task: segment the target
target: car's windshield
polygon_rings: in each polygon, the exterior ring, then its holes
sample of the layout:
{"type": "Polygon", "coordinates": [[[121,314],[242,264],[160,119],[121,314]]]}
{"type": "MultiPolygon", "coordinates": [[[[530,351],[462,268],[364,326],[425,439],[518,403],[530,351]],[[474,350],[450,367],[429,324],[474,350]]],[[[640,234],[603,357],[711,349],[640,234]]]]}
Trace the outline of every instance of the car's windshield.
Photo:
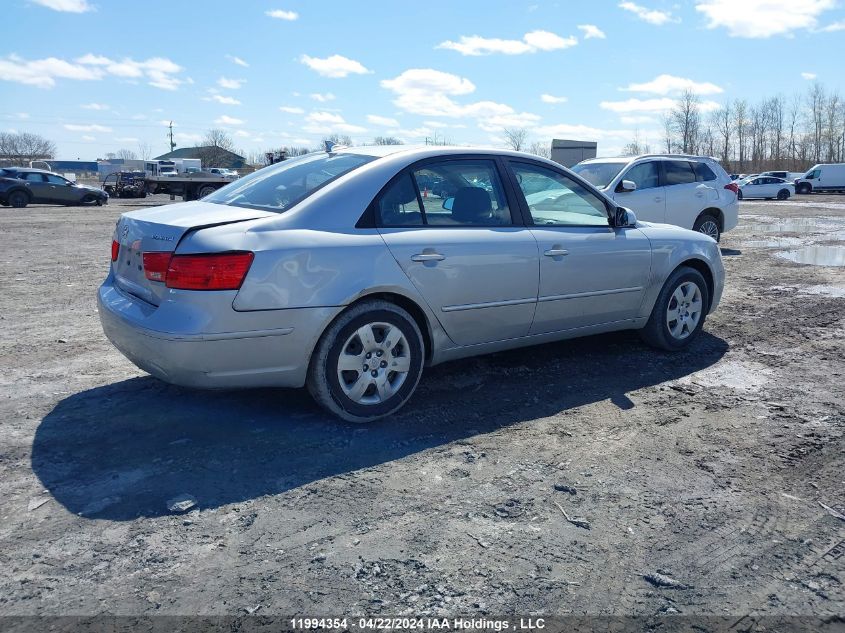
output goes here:
{"type": "Polygon", "coordinates": [[[608,186],[626,164],[621,162],[591,162],[587,163],[579,163],[570,169],[594,186],[598,188],[603,188],[608,186]]]}
{"type": "Polygon", "coordinates": [[[335,154],[313,153],[297,158],[291,159],[255,172],[219,189],[202,200],[209,202],[279,212],[283,212],[310,195],[324,185],[365,164],[375,160],[375,157],[356,154],[335,154]]]}

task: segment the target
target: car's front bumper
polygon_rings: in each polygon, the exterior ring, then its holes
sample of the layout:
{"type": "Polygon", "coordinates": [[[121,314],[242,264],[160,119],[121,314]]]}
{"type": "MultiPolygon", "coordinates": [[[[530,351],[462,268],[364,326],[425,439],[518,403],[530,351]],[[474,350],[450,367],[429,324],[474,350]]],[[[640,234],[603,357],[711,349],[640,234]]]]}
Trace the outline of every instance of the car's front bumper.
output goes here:
{"type": "Polygon", "coordinates": [[[99,314],[106,337],[135,365],[162,380],[178,385],[201,388],[300,387],[304,384],[311,353],[323,329],[342,308],[336,307],[309,308],[236,313],[231,306],[236,291],[214,292],[174,291],[157,307],[126,293],[115,285],[111,274],[98,291],[99,314]]]}

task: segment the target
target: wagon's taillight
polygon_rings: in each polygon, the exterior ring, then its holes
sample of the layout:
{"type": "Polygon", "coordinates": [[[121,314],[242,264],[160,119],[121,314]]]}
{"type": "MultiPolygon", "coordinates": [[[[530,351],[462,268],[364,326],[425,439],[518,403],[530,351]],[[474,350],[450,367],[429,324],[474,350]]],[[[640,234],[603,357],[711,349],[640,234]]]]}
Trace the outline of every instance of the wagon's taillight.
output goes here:
{"type": "Polygon", "coordinates": [[[143,253],[143,267],[146,278],[153,281],[164,282],[167,274],[168,266],[173,252],[147,252],[143,253]]]}
{"type": "Polygon", "coordinates": [[[254,259],[254,252],[230,252],[226,253],[174,255],[170,258],[165,280],[167,287],[176,289],[195,290],[236,290],[240,288],[254,259]]]}
{"type": "Polygon", "coordinates": [[[725,185],[724,189],[732,191],[734,194],[738,194],[739,188],[738,183],[732,182],[725,185]]]}
{"type": "Polygon", "coordinates": [[[114,262],[118,259],[119,251],[119,244],[117,240],[113,240],[111,247],[111,261],[114,262]]]}

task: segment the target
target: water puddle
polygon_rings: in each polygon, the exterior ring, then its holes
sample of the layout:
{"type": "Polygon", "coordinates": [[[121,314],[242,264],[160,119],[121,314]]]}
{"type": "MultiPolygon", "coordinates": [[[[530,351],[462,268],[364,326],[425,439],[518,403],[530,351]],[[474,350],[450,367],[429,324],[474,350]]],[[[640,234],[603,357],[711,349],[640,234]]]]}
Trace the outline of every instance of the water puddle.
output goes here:
{"type": "Polygon", "coordinates": [[[815,285],[800,289],[800,292],[804,294],[819,295],[840,298],[845,298],[845,286],[825,285],[815,285]]]}
{"type": "Polygon", "coordinates": [[[837,246],[805,246],[799,249],[777,252],[776,256],[796,263],[823,266],[845,266],[845,247],[837,246]]]}
{"type": "Polygon", "coordinates": [[[794,218],[772,223],[758,223],[742,224],[740,228],[756,233],[826,233],[842,231],[845,226],[845,221],[827,218],[794,218]]]}
{"type": "Polygon", "coordinates": [[[747,247],[760,248],[766,248],[770,247],[779,248],[783,248],[797,246],[805,242],[801,238],[793,237],[776,237],[768,239],[751,240],[743,241],[742,244],[747,247]]]}

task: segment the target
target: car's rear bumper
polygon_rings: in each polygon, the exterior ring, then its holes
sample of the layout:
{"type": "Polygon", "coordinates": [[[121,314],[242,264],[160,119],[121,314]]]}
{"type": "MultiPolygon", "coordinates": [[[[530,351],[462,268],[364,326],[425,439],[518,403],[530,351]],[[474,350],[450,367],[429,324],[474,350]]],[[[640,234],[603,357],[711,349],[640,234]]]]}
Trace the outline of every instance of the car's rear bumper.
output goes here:
{"type": "Polygon", "coordinates": [[[135,365],[162,380],[178,385],[201,388],[300,387],[304,384],[312,350],[325,325],[340,311],[339,307],[310,308],[253,312],[237,312],[231,307],[235,292],[201,292],[181,291],[158,306],[153,306],[118,289],[111,274],[98,291],[99,314],[106,337],[135,365]]]}
{"type": "Polygon", "coordinates": [[[722,232],[726,232],[734,229],[738,225],[739,205],[738,199],[736,199],[732,202],[727,204],[722,208],[723,218],[723,223],[722,232]]]}

